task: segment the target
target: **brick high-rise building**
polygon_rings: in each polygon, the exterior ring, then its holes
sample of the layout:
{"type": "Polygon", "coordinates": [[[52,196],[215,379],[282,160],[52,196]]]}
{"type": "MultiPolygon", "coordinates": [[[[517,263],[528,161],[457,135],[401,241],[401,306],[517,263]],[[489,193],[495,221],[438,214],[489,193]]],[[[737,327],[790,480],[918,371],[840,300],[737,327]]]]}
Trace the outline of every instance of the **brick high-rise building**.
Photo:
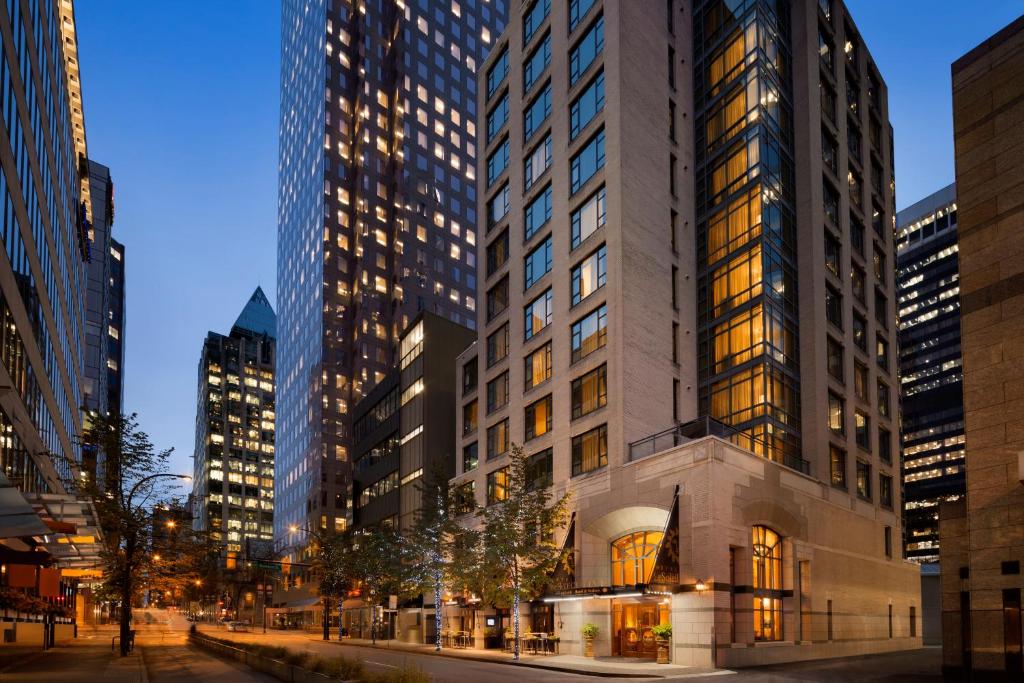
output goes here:
{"type": "MultiPolygon", "coordinates": [[[[453,483],[468,506],[498,504],[507,494],[507,455],[513,443],[524,446],[535,483],[573,492],[573,520],[562,541],[576,561],[554,581],[545,605],[530,608],[531,630],[558,631],[565,652],[581,653],[579,627],[587,620],[599,624],[598,654],[654,656],[653,624],[674,623],[673,659],[684,664],[740,665],[914,646],[920,642],[918,569],[901,561],[897,433],[892,149],[885,85],[848,12],[838,0],[775,2],[572,0],[565,4],[537,0],[517,5],[479,76],[479,343],[460,357],[460,371],[478,376],[480,389],[463,397],[459,423],[463,456],[453,483]],[[789,647],[759,648],[760,641],[788,641],[789,647]]],[[[463,625],[483,622],[466,611],[463,625]]]]}
{"type": "Polygon", "coordinates": [[[352,408],[395,365],[399,334],[424,309],[465,325],[476,324],[476,244],[479,238],[476,193],[477,123],[476,72],[506,23],[506,0],[459,0],[455,2],[385,0],[359,4],[343,0],[288,0],[282,4],[282,38],[278,268],[280,328],[279,423],[275,541],[284,548],[302,544],[310,531],[343,529],[352,522],[352,408]]]}
{"type": "Polygon", "coordinates": [[[940,551],[943,633],[943,668],[945,673],[975,680],[1021,681],[1024,676],[1022,608],[1024,549],[1024,285],[1024,136],[1024,15],[957,60],[952,66],[953,122],[955,147],[962,357],[966,463],[966,500],[943,504],[940,511],[940,551]]]}

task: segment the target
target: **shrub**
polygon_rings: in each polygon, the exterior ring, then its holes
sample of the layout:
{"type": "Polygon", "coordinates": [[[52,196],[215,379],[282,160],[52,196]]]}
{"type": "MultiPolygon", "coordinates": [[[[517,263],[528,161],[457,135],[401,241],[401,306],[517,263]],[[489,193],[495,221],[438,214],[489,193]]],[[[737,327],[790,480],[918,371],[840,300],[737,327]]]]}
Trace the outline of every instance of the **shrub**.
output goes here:
{"type": "Polygon", "coordinates": [[[665,639],[672,637],[672,628],[671,624],[660,624],[652,627],[652,632],[656,638],[665,639]]]}
{"type": "Polygon", "coordinates": [[[599,627],[595,624],[587,622],[582,628],[581,631],[582,635],[586,638],[596,638],[599,633],[599,627]]]}

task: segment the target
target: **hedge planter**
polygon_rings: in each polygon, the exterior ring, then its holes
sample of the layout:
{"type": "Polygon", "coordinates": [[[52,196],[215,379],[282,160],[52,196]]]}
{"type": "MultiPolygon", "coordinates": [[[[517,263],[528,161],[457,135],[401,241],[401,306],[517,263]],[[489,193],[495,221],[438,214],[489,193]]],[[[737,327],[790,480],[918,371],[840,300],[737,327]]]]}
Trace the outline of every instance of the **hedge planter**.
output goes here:
{"type": "Polygon", "coordinates": [[[593,642],[599,632],[599,627],[592,623],[586,623],[581,630],[584,643],[584,657],[594,658],[593,642]]]}
{"type": "Polygon", "coordinates": [[[661,624],[653,627],[652,632],[656,639],[657,657],[656,662],[659,664],[670,664],[669,648],[672,632],[672,627],[668,624],[661,624]]]}

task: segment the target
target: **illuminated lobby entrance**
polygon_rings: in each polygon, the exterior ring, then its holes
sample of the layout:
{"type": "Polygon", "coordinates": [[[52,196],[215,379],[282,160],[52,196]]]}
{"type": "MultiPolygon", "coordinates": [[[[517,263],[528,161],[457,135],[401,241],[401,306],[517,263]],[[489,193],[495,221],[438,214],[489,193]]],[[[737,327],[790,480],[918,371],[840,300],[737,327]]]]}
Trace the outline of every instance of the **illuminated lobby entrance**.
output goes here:
{"type": "Polygon", "coordinates": [[[619,656],[655,659],[657,654],[656,639],[651,629],[656,625],[669,622],[669,607],[660,601],[626,602],[615,600],[613,604],[613,622],[612,655],[619,656]]]}

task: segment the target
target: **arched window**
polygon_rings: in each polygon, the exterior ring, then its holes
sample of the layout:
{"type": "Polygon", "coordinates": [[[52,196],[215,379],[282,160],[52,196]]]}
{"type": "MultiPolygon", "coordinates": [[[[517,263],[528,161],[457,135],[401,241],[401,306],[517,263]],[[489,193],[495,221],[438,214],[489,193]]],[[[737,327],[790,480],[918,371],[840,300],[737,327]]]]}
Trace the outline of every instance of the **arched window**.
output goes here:
{"type": "Polygon", "coordinates": [[[647,583],[653,571],[658,547],[663,537],[663,531],[642,531],[629,534],[613,541],[611,551],[611,586],[628,586],[647,583]]]}
{"type": "Polygon", "coordinates": [[[782,639],[782,538],[770,528],[762,526],[753,526],[752,531],[753,584],[754,595],[753,599],[754,629],[755,640],[764,641],[776,641],[782,639]]]}

